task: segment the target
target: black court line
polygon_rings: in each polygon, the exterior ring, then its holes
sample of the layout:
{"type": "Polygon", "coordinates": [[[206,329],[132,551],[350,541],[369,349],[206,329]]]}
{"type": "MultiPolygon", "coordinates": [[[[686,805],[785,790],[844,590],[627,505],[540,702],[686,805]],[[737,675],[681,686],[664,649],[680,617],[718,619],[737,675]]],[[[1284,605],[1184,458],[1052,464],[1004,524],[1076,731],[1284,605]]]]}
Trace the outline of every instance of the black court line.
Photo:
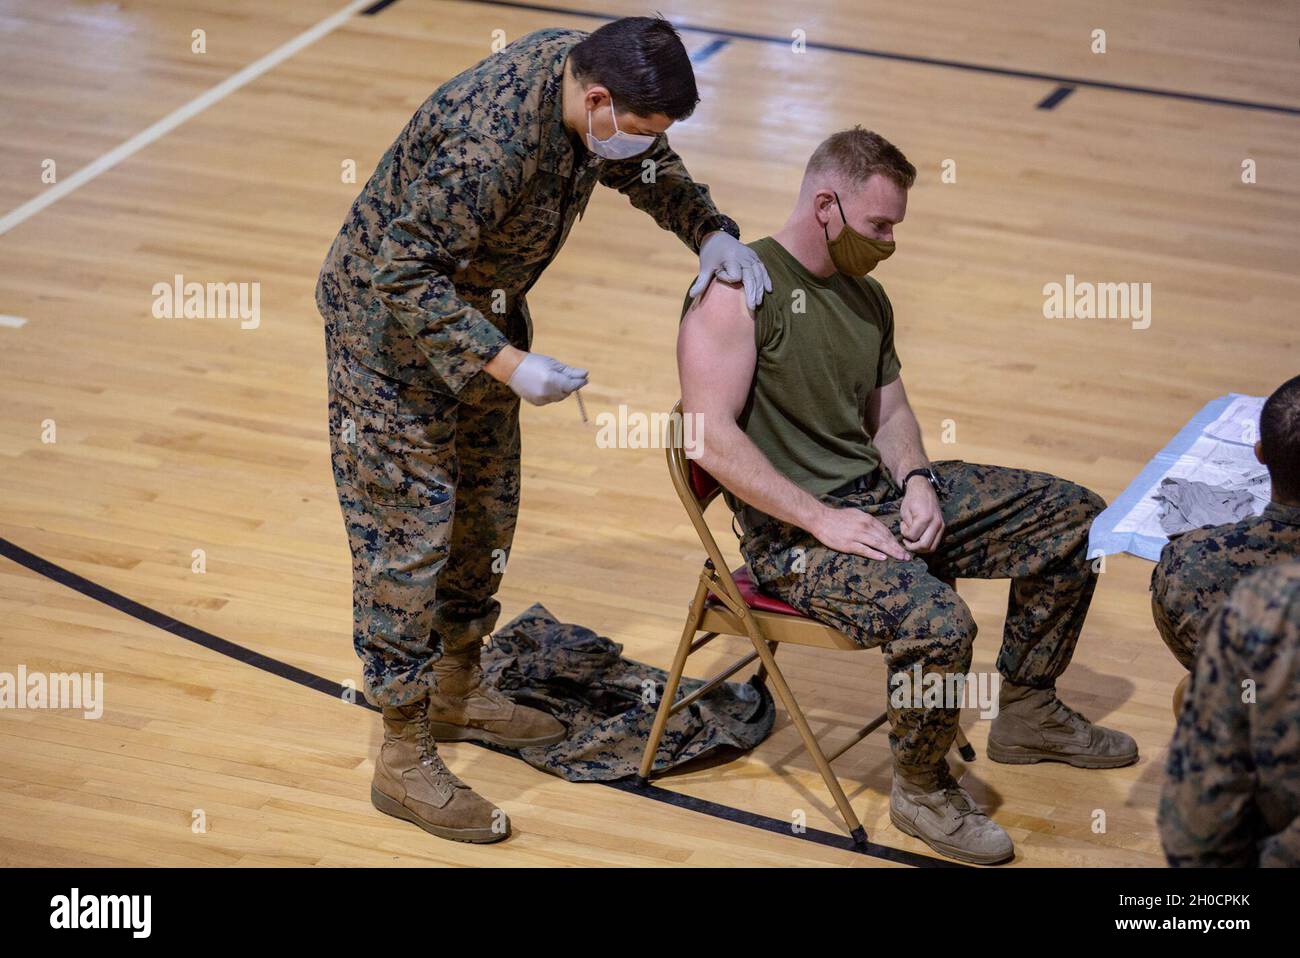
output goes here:
{"type": "MultiPolygon", "coordinates": [[[[123,613],[185,640],[299,685],[375,712],[381,711],[356,695],[356,690],[250,649],[163,614],[27,551],[6,539],[0,537],[0,555],[36,573],[123,613]]],[[[723,820],[734,822],[777,834],[882,860],[927,868],[965,868],[970,866],[922,854],[868,842],[865,847],[856,846],[847,835],[812,829],[796,834],[788,822],[722,804],[677,793],[652,784],[639,785],[633,780],[594,783],[723,820]]],[[[516,751],[478,743],[470,743],[497,752],[519,758],[516,751]]]]}
{"type": "Polygon", "coordinates": [[[378,1],[361,11],[361,15],[372,16],[377,14],[392,4],[397,0],[376,0],[378,1]]]}
{"type": "Polygon", "coordinates": [[[1041,101],[1037,105],[1037,109],[1052,110],[1071,94],[1076,87],[1063,85],[1058,87],[1041,101]]]}
{"type": "MultiPolygon", "coordinates": [[[[908,54],[842,44],[819,42],[809,39],[803,44],[806,50],[819,50],[1005,77],[1049,82],[1061,86],[1079,87],[1281,114],[1300,117],[1300,107],[1214,96],[1139,85],[1118,83],[982,64],[943,58],[908,54]]],[[[512,0],[460,0],[462,2],[581,17],[609,20],[620,19],[621,14],[512,0]]],[[[715,36],[788,46],[793,42],[791,37],[708,26],[673,20],[673,24],[678,30],[710,34],[715,36]]],[[[383,7],[396,0],[381,0],[383,7]]]]}
{"type": "Polygon", "coordinates": [[[715,38],[690,55],[691,63],[701,63],[709,59],[722,49],[728,45],[731,41],[726,38],[715,38]]]}

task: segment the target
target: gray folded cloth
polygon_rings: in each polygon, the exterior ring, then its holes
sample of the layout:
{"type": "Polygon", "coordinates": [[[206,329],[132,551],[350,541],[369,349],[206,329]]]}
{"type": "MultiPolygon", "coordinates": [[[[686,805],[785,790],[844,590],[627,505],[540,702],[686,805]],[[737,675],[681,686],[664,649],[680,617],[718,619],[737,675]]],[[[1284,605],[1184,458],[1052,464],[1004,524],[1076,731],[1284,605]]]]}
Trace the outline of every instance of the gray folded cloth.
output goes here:
{"type": "Polygon", "coordinates": [[[1159,519],[1163,531],[1171,536],[1204,526],[1231,524],[1254,514],[1254,498],[1249,489],[1214,485],[1199,481],[1165,477],[1153,497],[1162,503],[1159,519]]]}

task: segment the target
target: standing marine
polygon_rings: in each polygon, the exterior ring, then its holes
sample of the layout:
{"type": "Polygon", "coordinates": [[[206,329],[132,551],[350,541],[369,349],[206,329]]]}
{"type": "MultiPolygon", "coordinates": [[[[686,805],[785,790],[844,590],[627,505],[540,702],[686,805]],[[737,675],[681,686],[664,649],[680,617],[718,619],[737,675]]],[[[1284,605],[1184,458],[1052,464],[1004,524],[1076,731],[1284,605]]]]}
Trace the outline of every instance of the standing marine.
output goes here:
{"type": "Polygon", "coordinates": [[[689,55],[672,26],[661,18],[629,17],[591,32],[550,28],[523,37],[437,88],[401,131],[352,206],[320,272],[316,299],[326,327],[332,466],[353,557],[354,642],[369,699],[383,708],[384,738],[370,793],[377,808],[441,837],[468,842],[497,842],[510,832],[507,817],[448,770],[436,752],[437,740],[475,740],[514,748],[554,743],[566,729],[549,715],[513,702],[481,681],[480,651],[501,610],[496,594],[511,545],[520,493],[519,399],[538,405],[559,401],[586,383],[586,372],[530,350],[533,326],[525,296],[554,259],[598,183],[617,190],[700,255],[699,291],[715,276],[744,285],[753,306],[770,287],[761,259],[740,241],[737,223],[717,210],[705,185],[694,182],[663,134],[674,122],[690,115],[699,99],[689,55]]]}

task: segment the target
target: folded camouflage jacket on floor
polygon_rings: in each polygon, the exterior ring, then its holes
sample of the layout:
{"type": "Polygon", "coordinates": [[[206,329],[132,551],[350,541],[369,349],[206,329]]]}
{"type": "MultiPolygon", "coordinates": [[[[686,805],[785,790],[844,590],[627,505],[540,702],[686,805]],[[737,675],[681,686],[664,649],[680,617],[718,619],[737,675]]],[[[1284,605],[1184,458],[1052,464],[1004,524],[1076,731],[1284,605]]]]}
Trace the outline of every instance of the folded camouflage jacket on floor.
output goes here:
{"type": "MultiPolygon", "coordinates": [[[[667,672],[621,657],[622,647],[582,626],[558,622],[541,604],[536,604],[496,632],[482,659],[486,680],[516,701],[549,712],[565,723],[570,734],[558,745],[521,749],[520,754],[529,764],[572,781],[606,781],[636,775],[661,695],[667,672]]],[[[775,712],[771,695],[764,686],[747,683],[724,683],[670,719],[655,760],[655,771],[672,768],[722,749],[750,750],[765,739],[773,728],[775,712]]],[[[683,679],[679,696],[687,695],[702,684],[702,680],[683,679]]]]}

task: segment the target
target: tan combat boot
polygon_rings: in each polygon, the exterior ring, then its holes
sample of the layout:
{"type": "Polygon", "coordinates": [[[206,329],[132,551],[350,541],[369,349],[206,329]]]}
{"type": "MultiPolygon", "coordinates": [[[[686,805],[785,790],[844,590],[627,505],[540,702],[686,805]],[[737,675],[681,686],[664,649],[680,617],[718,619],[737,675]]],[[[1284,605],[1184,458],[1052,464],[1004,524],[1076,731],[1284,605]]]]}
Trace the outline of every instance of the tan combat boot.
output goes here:
{"type": "Polygon", "coordinates": [[[890,818],[895,827],[907,834],[920,839],[940,854],[962,861],[977,864],[995,864],[1012,859],[1015,848],[1008,834],[989,818],[953,777],[945,765],[933,772],[922,775],[905,775],[895,769],[890,802],[890,818]]]}
{"type": "Polygon", "coordinates": [[[1124,733],[1093,724],[1082,715],[1060,701],[1054,688],[1040,689],[1003,681],[1000,696],[999,713],[992,721],[986,753],[994,761],[1010,764],[1030,764],[1042,761],[1059,761],[1083,768],[1114,768],[1131,764],[1139,758],[1135,740],[1124,733]]]}
{"type": "Polygon", "coordinates": [[[449,770],[438,755],[428,720],[425,701],[402,707],[383,709],[384,741],[377,760],[371,791],[372,802],[378,810],[416,825],[427,832],[441,838],[470,843],[492,843],[506,838],[510,831],[509,821],[503,812],[481,797],[449,770]]]}
{"type": "Polygon", "coordinates": [[[445,652],[432,666],[430,681],[429,716],[435,739],[442,741],[479,741],[510,748],[520,748],[553,744],[564,739],[567,731],[561,722],[541,711],[514,703],[502,693],[484,683],[480,665],[481,643],[476,642],[466,647],[445,652]]]}

